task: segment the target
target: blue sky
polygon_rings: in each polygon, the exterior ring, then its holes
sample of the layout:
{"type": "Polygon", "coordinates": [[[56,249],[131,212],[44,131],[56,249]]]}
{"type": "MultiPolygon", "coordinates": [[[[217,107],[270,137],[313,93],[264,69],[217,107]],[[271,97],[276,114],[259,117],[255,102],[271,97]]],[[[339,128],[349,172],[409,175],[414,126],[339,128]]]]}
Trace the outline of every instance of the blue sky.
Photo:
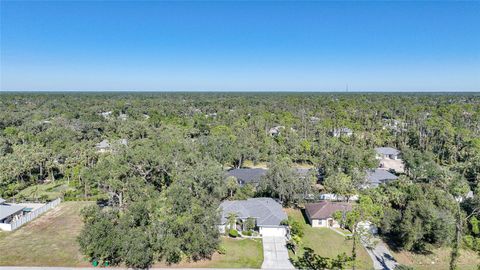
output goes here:
{"type": "Polygon", "coordinates": [[[183,2],[127,1],[37,2],[1,1],[0,47],[0,90],[147,90],[170,91],[343,91],[348,83],[350,91],[480,91],[480,2],[249,2],[183,2]]]}

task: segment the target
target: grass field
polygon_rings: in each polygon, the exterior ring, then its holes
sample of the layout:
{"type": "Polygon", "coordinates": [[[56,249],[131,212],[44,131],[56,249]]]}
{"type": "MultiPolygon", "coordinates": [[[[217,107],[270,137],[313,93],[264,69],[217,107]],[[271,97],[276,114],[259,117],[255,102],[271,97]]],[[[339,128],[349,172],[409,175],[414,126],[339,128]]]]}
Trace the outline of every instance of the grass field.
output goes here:
{"type": "MultiPolygon", "coordinates": [[[[351,249],[352,245],[351,240],[347,240],[341,235],[328,228],[312,228],[305,220],[300,210],[294,209],[286,209],[288,215],[292,217],[303,225],[304,229],[304,235],[302,239],[302,244],[296,255],[290,254],[292,259],[295,259],[303,254],[303,248],[306,247],[312,248],[318,255],[332,258],[344,252],[348,255],[351,255],[351,249]]],[[[368,254],[364,248],[359,245],[357,255],[357,269],[373,269],[373,264],[368,254]]]]}
{"type": "MultiPolygon", "coordinates": [[[[432,253],[427,255],[417,254],[412,253],[403,251],[401,252],[393,252],[393,255],[399,263],[411,266],[419,270],[428,270],[432,269],[439,270],[445,270],[449,269],[449,264],[451,248],[440,248],[432,251],[432,253]]],[[[467,270],[476,270],[478,265],[480,265],[480,258],[476,253],[469,250],[461,250],[461,254],[458,265],[458,269],[467,270]]]]}
{"type": "MultiPolygon", "coordinates": [[[[0,232],[0,266],[68,266],[73,267],[90,266],[89,262],[85,260],[80,252],[76,239],[83,225],[80,215],[80,210],[90,202],[63,202],[57,207],[49,211],[35,220],[13,232],[0,232]]],[[[227,254],[214,254],[212,259],[193,263],[186,262],[170,267],[201,267],[222,268],[226,267],[233,268],[260,268],[263,261],[263,251],[261,239],[236,239],[222,238],[222,244],[227,254]]],[[[166,266],[160,264],[156,266],[166,266]]]]}
{"type": "Polygon", "coordinates": [[[33,221],[13,232],[2,232],[0,235],[0,265],[7,266],[89,266],[88,262],[84,260],[78,249],[76,238],[82,227],[83,223],[79,214],[81,209],[89,203],[81,202],[64,202],[33,221]]]}

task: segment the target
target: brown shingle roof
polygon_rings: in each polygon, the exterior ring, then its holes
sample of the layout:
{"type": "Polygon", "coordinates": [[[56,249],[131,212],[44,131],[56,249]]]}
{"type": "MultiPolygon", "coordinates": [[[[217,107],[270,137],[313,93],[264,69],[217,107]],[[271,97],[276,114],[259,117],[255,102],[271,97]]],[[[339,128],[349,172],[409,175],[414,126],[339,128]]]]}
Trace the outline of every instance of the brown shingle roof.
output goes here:
{"type": "Polygon", "coordinates": [[[352,208],[351,204],[343,202],[339,202],[321,201],[323,202],[315,203],[309,203],[305,205],[305,209],[307,213],[310,217],[312,219],[322,219],[331,218],[333,213],[337,211],[350,211],[352,208]]]}

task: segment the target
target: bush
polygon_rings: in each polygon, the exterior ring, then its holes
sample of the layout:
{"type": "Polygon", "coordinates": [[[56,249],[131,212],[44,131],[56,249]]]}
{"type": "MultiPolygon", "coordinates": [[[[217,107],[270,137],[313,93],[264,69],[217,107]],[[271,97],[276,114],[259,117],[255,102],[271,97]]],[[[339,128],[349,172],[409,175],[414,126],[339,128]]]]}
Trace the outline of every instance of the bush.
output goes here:
{"type": "Polygon", "coordinates": [[[246,231],[242,232],[242,234],[248,236],[252,236],[252,231],[246,231]]]}
{"type": "Polygon", "coordinates": [[[304,233],[304,229],[302,224],[295,220],[291,217],[288,217],[288,219],[282,221],[281,224],[282,225],[287,225],[290,227],[290,231],[292,235],[296,235],[300,237],[303,237],[304,233]]]}
{"type": "Polygon", "coordinates": [[[238,231],[234,229],[230,229],[229,232],[229,236],[235,238],[239,236],[238,231]]]}
{"type": "Polygon", "coordinates": [[[222,255],[226,254],[226,248],[224,246],[220,245],[217,250],[218,253],[222,255]]]}

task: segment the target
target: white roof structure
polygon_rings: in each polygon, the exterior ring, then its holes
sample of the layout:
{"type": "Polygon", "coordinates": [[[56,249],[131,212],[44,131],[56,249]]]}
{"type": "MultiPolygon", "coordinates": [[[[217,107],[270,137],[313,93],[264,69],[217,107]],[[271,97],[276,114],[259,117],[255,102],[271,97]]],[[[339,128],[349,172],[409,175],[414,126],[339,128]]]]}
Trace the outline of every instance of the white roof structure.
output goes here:
{"type": "Polygon", "coordinates": [[[0,204],[2,204],[6,201],[4,199],[0,197],[0,204]]]}

